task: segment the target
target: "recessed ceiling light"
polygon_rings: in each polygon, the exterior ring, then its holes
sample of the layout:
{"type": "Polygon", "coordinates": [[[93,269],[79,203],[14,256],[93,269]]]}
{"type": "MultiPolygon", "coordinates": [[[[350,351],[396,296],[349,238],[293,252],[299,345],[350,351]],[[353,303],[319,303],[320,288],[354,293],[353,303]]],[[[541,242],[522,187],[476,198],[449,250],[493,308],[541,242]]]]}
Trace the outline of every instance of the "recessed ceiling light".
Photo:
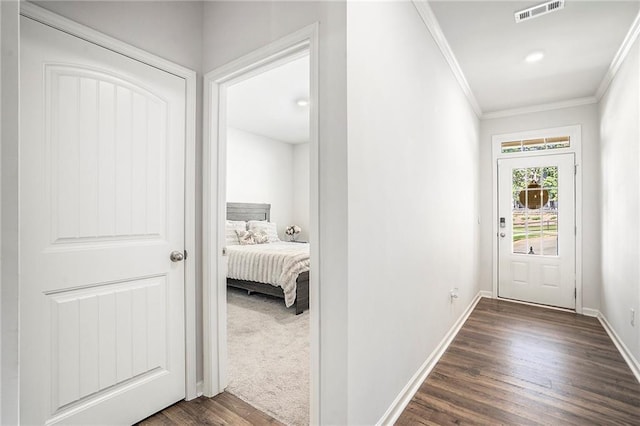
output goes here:
{"type": "Polygon", "coordinates": [[[534,63],[539,61],[543,59],[544,57],[544,53],[540,51],[535,51],[537,52],[533,52],[526,56],[525,61],[529,63],[534,63]]]}
{"type": "Polygon", "coordinates": [[[301,107],[305,107],[309,105],[309,100],[307,99],[300,99],[296,101],[296,104],[301,107]]]}

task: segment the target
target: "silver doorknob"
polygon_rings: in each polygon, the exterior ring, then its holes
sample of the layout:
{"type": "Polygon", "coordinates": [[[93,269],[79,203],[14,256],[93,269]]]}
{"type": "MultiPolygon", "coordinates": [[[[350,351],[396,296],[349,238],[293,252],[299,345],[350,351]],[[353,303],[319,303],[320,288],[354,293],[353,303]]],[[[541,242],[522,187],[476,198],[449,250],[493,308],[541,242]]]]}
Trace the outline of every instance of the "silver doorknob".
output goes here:
{"type": "Polygon", "coordinates": [[[504,238],[506,235],[503,231],[501,234],[500,232],[500,237],[504,238]]]}
{"type": "Polygon", "coordinates": [[[184,256],[183,252],[179,251],[174,251],[170,253],[170,258],[172,262],[179,262],[184,260],[184,256]]]}

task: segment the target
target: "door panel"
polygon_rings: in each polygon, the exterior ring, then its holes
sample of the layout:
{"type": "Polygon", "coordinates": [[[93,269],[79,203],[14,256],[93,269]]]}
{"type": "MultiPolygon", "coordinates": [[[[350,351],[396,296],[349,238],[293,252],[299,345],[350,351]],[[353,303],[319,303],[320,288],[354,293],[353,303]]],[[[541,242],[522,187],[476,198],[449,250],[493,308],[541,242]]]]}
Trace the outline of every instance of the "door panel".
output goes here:
{"type": "Polygon", "coordinates": [[[499,297],[574,309],[575,305],[575,182],[573,154],[564,154],[505,159],[498,160],[499,244],[499,266],[498,293],[499,297]]]}
{"type": "Polygon", "coordinates": [[[157,277],[114,284],[105,288],[101,286],[55,294],[50,297],[52,320],[51,328],[53,349],[52,366],[52,398],[54,409],[58,410],[69,404],[145,373],[166,370],[167,364],[166,313],[166,277],[157,277]]]}
{"type": "Polygon", "coordinates": [[[184,264],[170,262],[170,251],[184,249],[184,170],[185,80],[24,17],[21,21],[20,251],[21,267],[21,417],[23,424],[131,424],[185,397],[184,334],[184,264]]]}
{"type": "Polygon", "coordinates": [[[166,130],[154,123],[166,123],[168,106],[167,102],[140,88],[110,75],[79,67],[45,65],[45,77],[48,82],[46,95],[51,106],[45,112],[48,127],[54,129],[50,136],[51,195],[54,206],[52,219],[53,243],[88,243],[107,240],[113,241],[131,237],[165,238],[162,204],[166,204],[165,197],[166,130]]]}

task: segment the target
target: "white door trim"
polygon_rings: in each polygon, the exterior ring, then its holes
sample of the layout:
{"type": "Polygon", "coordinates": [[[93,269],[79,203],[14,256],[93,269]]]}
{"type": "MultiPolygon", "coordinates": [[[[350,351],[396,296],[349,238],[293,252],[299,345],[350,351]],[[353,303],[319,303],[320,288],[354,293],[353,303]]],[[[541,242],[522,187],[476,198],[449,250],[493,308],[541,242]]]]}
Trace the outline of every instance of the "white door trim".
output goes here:
{"type": "Polygon", "coordinates": [[[185,262],[185,350],[186,372],[185,394],[187,400],[196,398],[196,362],[197,358],[196,345],[196,294],[195,245],[195,151],[196,125],[196,72],[127,44],[123,42],[61,16],[28,2],[20,2],[20,14],[49,26],[110,50],[180,77],[186,81],[185,152],[185,247],[190,259],[185,262]]]}
{"type": "Polygon", "coordinates": [[[582,314],[583,305],[582,298],[582,227],[582,182],[581,125],[567,126],[496,135],[492,135],[492,269],[492,298],[498,298],[498,219],[498,169],[497,164],[499,158],[512,158],[524,156],[540,156],[565,153],[574,153],[576,165],[575,188],[575,217],[576,233],[575,246],[576,305],[576,312],[582,314]],[[532,139],[568,135],[572,139],[570,148],[557,149],[550,151],[532,151],[524,153],[515,153],[505,154],[501,153],[501,143],[507,141],[532,139]]]}
{"type": "Polygon", "coordinates": [[[0,40],[2,52],[0,56],[1,92],[0,144],[1,150],[1,241],[1,310],[1,345],[1,358],[0,424],[19,424],[19,338],[18,334],[19,320],[19,271],[18,254],[19,250],[18,231],[19,223],[18,198],[19,104],[19,13],[20,3],[12,1],[8,2],[0,2],[0,40]]]}
{"type": "Polygon", "coordinates": [[[247,78],[304,52],[309,52],[310,61],[310,232],[312,273],[310,277],[310,333],[311,345],[310,392],[311,424],[318,424],[319,415],[319,286],[320,256],[319,251],[318,122],[318,37],[319,25],[315,23],[231,62],[206,74],[204,79],[203,154],[203,338],[204,364],[204,396],[213,396],[223,391],[226,386],[226,284],[226,279],[220,266],[224,244],[224,220],[226,213],[226,128],[219,124],[225,122],[226,87],[230,84],[247,78]]]}

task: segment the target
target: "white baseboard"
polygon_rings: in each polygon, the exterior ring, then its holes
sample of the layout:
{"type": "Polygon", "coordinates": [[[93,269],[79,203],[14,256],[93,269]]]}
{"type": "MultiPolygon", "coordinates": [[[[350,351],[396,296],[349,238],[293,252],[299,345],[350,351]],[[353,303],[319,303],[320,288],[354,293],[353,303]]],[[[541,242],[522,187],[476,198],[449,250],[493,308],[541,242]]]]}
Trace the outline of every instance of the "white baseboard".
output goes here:
{"type": "Polygon", "coordinates": [[[196,384],[196,393],[197,397],[199,397],[203,395],[203,380],[199,380],[196,384]]]}
{"type": "Polygon", "coordinates": [[[479,293],[480,298],[481,297],[488,298],[493,298],[493,295],[491,291],[481,290],[479,293]]]}
{"type": "Polygon", "coordinates": [[[640,383],[640,364],[617,334],[606,318],[599,310],[590,308],[583,308],[583,315],[597,318],[609,336],[629,367],[636,378],[640,383]]]}
{"type": "MultiPolygon", "coordinates": [[[[405,386],[381,418],[375,425],[390,425],[394,424],[411,400],[451,343],[481,298],[492,298],[492,293],[489,291],[480,291],[472,301],[465,311],[451,328],[440,343],[405,386]]],[[[615,332],[604,315],[599,310],[590,308],[583,308],[583,315],[598,318],[603,327],[630,368],[636,378],[640,383],[640,364],[615,332]]],[[[199,382],[199,389],[201,389],[201,383],[199,382]]]]}
{"type": "Polygon", "coordinates": [[[597,317],[600,322],[607,333],[610,337],[617,348],[630,368],[636,378],[640,383],[640,364],[638,361],[624,343],[619,337],[606,318],[601,312],[597,312],[597,317]]]}
{"type": "Polygon", "coordinates": [[[598,318],[598,317],[600,314],[599,310],[590,308],[583,308],[582,310],[582,314],[586,316],[598,318]]]}
{"type": "Polygon", "coordinates": [[[491,292],[480,291],[475,297],[460,317],[454,324],[444,337],[440,343],[405,386],[381,418],[375,425],[391,425],[395,423],[429,374],[435,366],[451,343],[475,307],[482,297],[491,297],[491,292]]]}

